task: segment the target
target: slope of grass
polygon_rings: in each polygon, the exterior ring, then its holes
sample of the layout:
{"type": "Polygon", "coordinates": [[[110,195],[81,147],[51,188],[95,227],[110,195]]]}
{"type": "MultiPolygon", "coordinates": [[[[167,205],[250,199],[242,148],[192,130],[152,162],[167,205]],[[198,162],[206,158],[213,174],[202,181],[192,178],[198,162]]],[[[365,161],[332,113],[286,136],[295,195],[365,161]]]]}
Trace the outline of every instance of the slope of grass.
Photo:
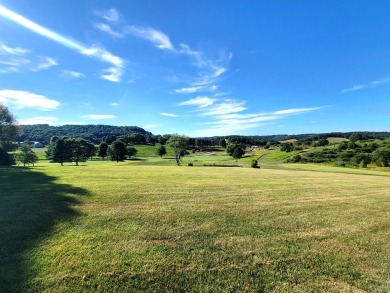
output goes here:
{"type": "Polygon", "coordinates": [[[1,210],[0,236],[1,288],[26,292],[78,292],[191,291],[214,292],[218,291],[335,292],[372,291],[385,292],[390,290],[390,236],[389,207],[390,181],[387,177],[287,170],[271,170],[244,168],[198,168],[152,165],[136,166],[131,161],[123,163],[93,162],[80,167],[45,164],[29,168],[0,168],[1,210]]]}

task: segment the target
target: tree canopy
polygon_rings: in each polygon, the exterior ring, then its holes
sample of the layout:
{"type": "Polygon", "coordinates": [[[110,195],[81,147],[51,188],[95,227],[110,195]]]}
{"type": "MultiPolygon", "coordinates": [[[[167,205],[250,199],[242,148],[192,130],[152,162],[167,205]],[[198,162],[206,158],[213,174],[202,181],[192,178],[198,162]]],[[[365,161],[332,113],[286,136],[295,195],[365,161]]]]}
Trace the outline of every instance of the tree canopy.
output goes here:
{"type": "Polygon", "coordinates": [[[28,140],[26,140],[21,146],[18,153],[16,155],[16,160],[19,162],[23,164],[23,166],[26,166],[26,164],[33,164],[38,161],[38,158],[34,151],[31,149],[30,144],[28,140]]]}
{"type": "Polygon", "coordinates": [[[181,158],[184,154],[185,156],[188,145],[189,137],[188,137],[184,135],[175,134],[171,135],[167,142],[167,144],[169,144],[173,150],[175,155],[176,162],[179,166],[181,158]]]}
{"type": "Polygon", "coordinates": [[[229,144],[227,147],[227,151],[228,155],[233,157],[233,158],[237,160],[243,157],[245,153],[245,149],[243,145],[239,144],[229,144]]]}
{"type": "Polygon", "coordinates": [[[22,133],[21,129],[16,119],[6,106],[0,104],[0,165],[10,165],[14,164],[14,160],[12,156],[7,152],[12,150],[17,146],[13,143],[15,138],[22,133]]]}

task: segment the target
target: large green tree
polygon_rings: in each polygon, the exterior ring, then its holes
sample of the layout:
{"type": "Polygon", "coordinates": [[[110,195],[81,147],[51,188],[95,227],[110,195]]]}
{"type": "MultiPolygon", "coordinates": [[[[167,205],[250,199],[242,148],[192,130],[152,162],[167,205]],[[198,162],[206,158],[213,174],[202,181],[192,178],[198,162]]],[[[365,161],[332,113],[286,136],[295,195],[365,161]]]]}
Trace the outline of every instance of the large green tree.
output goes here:
{"type": "Polygon", "coordinates": [[[126,139],[127,143],[134,145],[141,145],[146,144],[146,138],[144,135],[135,132],[128,135],[127,135],[125,139],[126,139]]]}
{"type": "Polygon", "coordinates": [[[101,159],[105,160],[104,159],[108,154],[108,144],[104,142],[102,142],[99,146],[98,156],[103,158],[101,159]]]}
{"type": "Polygon", "coordinates": [[[26,164],[33,164],[38,161],[38,157],[37,156],[30,146],[30,144],[28,140],[26,140],[20,147],[19,151],[16,155],[16,160],[26,166],[26,164]]]}
{"type": "Polygon", "coordinates": [[[111,157],[112,160],[116,160],[117,162],[125,160],[126,154],[127,149],[125,143],[119,140],[115,140],[109,148],[109,153],[111,157]]]}
{"type": "Polygon", "coordinates": [[[373,161],[378,165],[376,166],[386,167],[390,165],[390,148],[386,147],[383,147],[379,148],[373,152],[373,161]]]}
{"type": "Polygon", "coordinates": [[[91,158],[91,152],[92,148],[95,149],[94,145],[90,142],[83,139],[67,139],[66,142],[70,151],[70,161],[74,161],[78,167],[79,162],[85,162],[90,156],[91,158]]]}
{"type": "Polygon", "coordinates": [[[137,149],[132,146],[128,146],[126,150],[126,155],[129,156],[130,160],[131,158],[131,157],[136,155],[138,151],[137,149]]]}
{"type": "Polygon", "coordinates": [[[160,145],[157,150],[157,155],[158,155],[162,158],[163,156],[167,154],[167,152],[165,146],[161,145],[160,145]]]}
{"type": "Polygon", "coordinates": [[[14,164],[14,160],[12,156],[8,154],[8,150],[9,151],[13,150],[16,146],[14,139],[22,134],[21,128],[18,123],[16,119],[6,106],[0,104],[0,165],[9,165],[14,164]]]}
{"type": "Polygon", "coordinates": [[[172,135],[171,135],[167,142],[168,145],[170,145],[174,152],[177,165],[181,164],[180,163],[181,157],[185,155],[186,154],[187,146],[188,148],[189,137],[188,137],[184,135],[174,134],[172,135]]]}
{"type": "Polygon", "coordinates": [[[71,144],[68,139],[61,138],[57,138],[57,139],[50,143],[50,144],[46,153],[47,158],[51,160],[49,161],[56,163],[60,163],[62,167],[64,162],[70,162],[72,159],[72,153],[71,144]]]}
{"type": "Polygon", "coordinates": [[[227,151],[228,155],[233,157],[233,158],[237,160],[243,157],[245,153],[245,149],[243,145],[239,144],[229,144],[227,147],[227,151]]]}

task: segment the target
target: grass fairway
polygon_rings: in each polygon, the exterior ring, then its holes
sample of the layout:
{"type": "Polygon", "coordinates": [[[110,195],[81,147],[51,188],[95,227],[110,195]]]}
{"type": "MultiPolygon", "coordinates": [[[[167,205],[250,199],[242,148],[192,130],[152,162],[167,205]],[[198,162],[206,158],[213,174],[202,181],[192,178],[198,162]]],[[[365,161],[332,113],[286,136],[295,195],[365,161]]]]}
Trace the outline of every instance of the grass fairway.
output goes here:
{"type": "Polygon", "coordinates": [[[390,291],[390,177],[297,170],[283,170],[240,168],[207,168],[203,167],[135,165],[130,162],[121,163],[99,162],[77,167],[54,164],[42,164],[32,168],[17,167],[0,169],[0,291],[45,292],[97,292],[172,291],[216,292],[220,291],[275,292],[386,292],[390,291]]]}

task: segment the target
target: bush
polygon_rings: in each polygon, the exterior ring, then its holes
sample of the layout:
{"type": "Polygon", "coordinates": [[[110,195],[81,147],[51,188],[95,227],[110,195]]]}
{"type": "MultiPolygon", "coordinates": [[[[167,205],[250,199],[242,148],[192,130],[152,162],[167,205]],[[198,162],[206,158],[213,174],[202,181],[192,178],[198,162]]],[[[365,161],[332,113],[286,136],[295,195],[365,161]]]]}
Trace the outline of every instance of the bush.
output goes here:
{"type": "Polygon", "coordinates": [[[367,168],[367,164],[363,159],[359,164],[359,168],[367,168]]]}
{"type": "Polygon", "coordinates": [[[188,166],[193,166],[193,162],[191,160],[189,163],[188,161],[188,166]]]}
{"type": "Polygon", "coordinates": [[[260,168],[258,165],[258,160],[252,160],[251,163],[251,168],[260,168]]]}
{"type": "Polygon", "coordinates": [[[1,148],[0,149],[0,165],[7,166],[15,165],[16,163],[13,155],[6,153],[8,152],[1,148]]]}

